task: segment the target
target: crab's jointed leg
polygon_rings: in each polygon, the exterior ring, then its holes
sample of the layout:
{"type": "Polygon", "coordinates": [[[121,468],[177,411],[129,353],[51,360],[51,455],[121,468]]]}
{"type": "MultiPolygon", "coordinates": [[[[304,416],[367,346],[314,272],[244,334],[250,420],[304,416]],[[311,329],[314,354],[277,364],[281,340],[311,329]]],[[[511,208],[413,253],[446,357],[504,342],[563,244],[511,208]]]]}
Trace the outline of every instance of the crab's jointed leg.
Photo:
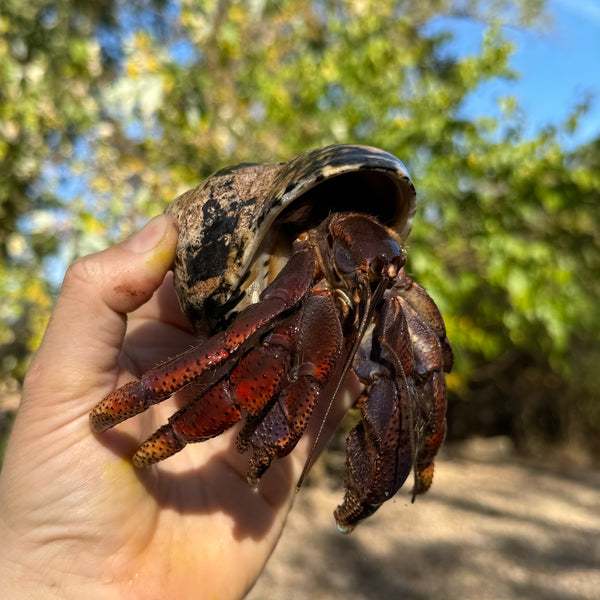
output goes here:
{"type": "Polygon", "coordinates": [[[338,319],[334,319],[335,309],[331,295],[310,296],[300,310],[267,336],[260,347],[251,350],[232,372],[199,397],[169,418],[169,422],[144,442],[132,459],[136,467],[146,466],[164,459],[179,451],[188,443],[203,441],[221,433],[241,419],[243,409],[250,419],[238,436],[237,449],[244,452],[251,444],[255,452],[248,469],[248,479],[254,483],[260,478],[274,457],[284,456],[293,448],[304,432],[318,395],[329,379],[341,352],[343,336],[338,319]]]}
{"type": "Polygon", "coordinates": [[[293,330],[286,324],[280,326],[271,334],[267,338],[259,348],[251,350],[239,363],[232,372],[170,417],[167,424],[162,427],[143,443],[132,458],[134,466],[141,467],[161,461],[184,448],[186,444],[204,441],[222,433],[242,418],[242,409],[246,412],[251,423],[262,412],[277,391],[290,362],[290,354],[293,348],[293,330]]]}
{"type": "Polygon", "coordinates": [[[396,383],[403,378],[396,371],[401,368],[406,374],[412,370],[413,354],[406,320],[396,297],[384,300],[379,320],[357,357],[355,372],[367,388],[367,398],[361,407],[361,420],[350,433],[346,442],[347,461],[346,465],[344,501],[336,510],[334,515],[339,529],[345,532],[351,531],[357,523],[375,512],[380,505],[395,494],[410,474],[413,460],[408,403],[409,391],[405,385],[396,383]]]}
{"type": "Polygon", "coordinates": [[[127,383],[104,398],[90,413],[90,422],[94,432],[101,432],[145,410],[150,406],[164,400],[177,391],[214,372],[270,328],[274,327],[286,312],[294,307],[309,290],[313,280],[315,268],[315,255],[310,245],[297,241],[291,257],[275,279],[263,292],[258,303],[249,306],[238,315],[225,331],[218,333],[199,345],[145,373],[140,380],[127,383]]]}
{"type": "Polygon", "coordinates": [[[423,319],[404,298],[399,297],[406,318],[413,347],[415,360],[414,369],[416,373],[414,389],[414,401],[411,405],[414,415],[415,456],[414,461],[415,481],[413,496],[426,492],[431,485],[433,477],[433,460],[443,442],[446,431],[446,391],[444,371],[444,353],[440,339],[423,319]]]}
{"type": "Polygon", "coordinates": [[[250,440],[254,453],[248,468],[248,479],[253,482],[259,479],[269,466],[273,458],[285,456],[293,449],[305,430],[317,399],[328,382],[338,363],[343,343],[343,334],[335,306],[330,292],[310,296],[302,308],[298,320],[298,335],[293,365],[286,384],[282,386],[276,401],[254,431],[250,440]]]}

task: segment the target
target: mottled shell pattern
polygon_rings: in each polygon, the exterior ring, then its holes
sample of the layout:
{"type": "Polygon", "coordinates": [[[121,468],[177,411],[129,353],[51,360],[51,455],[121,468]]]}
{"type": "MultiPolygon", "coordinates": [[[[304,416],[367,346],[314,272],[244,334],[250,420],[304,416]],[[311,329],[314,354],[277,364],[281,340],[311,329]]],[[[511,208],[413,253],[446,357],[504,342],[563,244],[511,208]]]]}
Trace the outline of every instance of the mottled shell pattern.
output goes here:
{"type": "Polygon", "coordinates": [[[165,209],[180,222],[180,235],[175,265],[175,286],[183,309],[201,335],[206,335],[235,312],[258,300],[258,296],[289,258],[292,242],[298,234],[316,225],[332,212],[355,211],[375,215],[385,224],[393,228],[404,242],[409,234],[416,209],[416,194],[406,168],[400,160],[385,151],[373,147],[354,145],[335,145],[300,153],[287,162],[264,164],[244,163],[218,171],[202,182],[198,187],[183,194],[165,209]]]}

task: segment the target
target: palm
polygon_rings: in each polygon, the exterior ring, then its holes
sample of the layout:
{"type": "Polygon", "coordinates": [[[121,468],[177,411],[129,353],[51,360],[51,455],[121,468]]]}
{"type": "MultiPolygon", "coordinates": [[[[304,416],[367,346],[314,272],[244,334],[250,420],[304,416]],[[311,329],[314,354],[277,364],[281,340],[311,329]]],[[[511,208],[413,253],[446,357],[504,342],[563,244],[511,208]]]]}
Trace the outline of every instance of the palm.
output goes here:
{"type": "Polygon", "coordinates": [[[105,350],[94,348],[96,354],[107,357],[104,365],[92,365],[90,375],[73,373],[58,354],[66,349],[57,349],[55,362],[62,365],[56,371],[31,377],[23,394],[36,398],[35,417],[30,418],[29,402],[24,401],[14,434],[26,451],[11,459],[12,471],[27,475],[18,478],[26,501],[8,508],[21,515],[33,530],[40,532],[50,523],[53,536],[77,554],[79,573],[125,591],[128,597],[138,591],[140,598],[169,597],[205,596],[238,597],[248,589],[258,575],[280,534],[293,494],[294,485],[307,454],[308,441],[303,440],[290,456],[274,462],[256,491],[246,481],[247,458],[236,453],[234,446],[235,429],[206,443],[193,444],[153,469],[136,470],[127,459],[139,444],[176,410],[177,398],[173,398],[97,437],[91,433],[87,415],[92,406],[110,391],[168,357],[173,356],[197,341],[178,307],[169,275],[152,299],[130,315],[123,347],[114,332],[103,340],[103,332],[98,332],[98,344],[106,344],[105,350]],[[33,486],[39,491],[32,496],[25,492],[33,486]],[[52,399],[45,410],[44,395],[52,399]],[[30,523],[33,514],[40,522],[30,523]],[[68,410],[56,409],[64,403],[68,410]]]}

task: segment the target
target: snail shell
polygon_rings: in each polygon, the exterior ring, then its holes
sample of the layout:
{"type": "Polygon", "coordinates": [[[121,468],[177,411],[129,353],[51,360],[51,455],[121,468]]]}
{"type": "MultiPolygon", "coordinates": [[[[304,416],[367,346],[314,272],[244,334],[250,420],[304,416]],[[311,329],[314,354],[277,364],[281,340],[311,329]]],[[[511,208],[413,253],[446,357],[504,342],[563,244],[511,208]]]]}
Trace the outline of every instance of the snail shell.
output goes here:
{"type": "Polygon", "coordinates": [[[378,148],[356,145],[335,145],[304,152],[285,162],[264,164],[244,163],[222,169],[207,178],[196,188],[181,195],[168,206],[165,212],[175,217],[181,227],[174,269],[176,290],[183,310],[201,335],[207,335],[248,304],[256,302],[260,293],[276,275],[289,256],[293,240],[298,234],[315,226],[332,212],[347,211],[362,212],[377,216],[383,223],[395,230],[404,242],[410,233],[416,208],[416,193],[405,166],[398,158],[378,148]]]}

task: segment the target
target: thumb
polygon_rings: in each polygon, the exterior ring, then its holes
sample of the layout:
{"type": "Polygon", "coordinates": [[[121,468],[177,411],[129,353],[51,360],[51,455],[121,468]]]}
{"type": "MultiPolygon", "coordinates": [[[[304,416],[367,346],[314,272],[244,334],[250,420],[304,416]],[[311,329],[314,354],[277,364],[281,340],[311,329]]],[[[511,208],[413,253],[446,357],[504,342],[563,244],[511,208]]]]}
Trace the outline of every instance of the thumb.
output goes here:
{"type": "Polygon", "coordinates": [[[45,396],[55,405],[57,400],[78,397],[89,393],[93,388],[114,383],[116,363],[126,331],[126,315],[148,301],[160,284],[173,262],[178,236],[177,222],[169,216],[158,215],[133,237],[104,251],[78,259],[68,269],[53,313],[43,340],[29,370],[24,387],[37,387],[36,392],[23,395],[36,397],[36,402],[42,402],[45,396]]]}

